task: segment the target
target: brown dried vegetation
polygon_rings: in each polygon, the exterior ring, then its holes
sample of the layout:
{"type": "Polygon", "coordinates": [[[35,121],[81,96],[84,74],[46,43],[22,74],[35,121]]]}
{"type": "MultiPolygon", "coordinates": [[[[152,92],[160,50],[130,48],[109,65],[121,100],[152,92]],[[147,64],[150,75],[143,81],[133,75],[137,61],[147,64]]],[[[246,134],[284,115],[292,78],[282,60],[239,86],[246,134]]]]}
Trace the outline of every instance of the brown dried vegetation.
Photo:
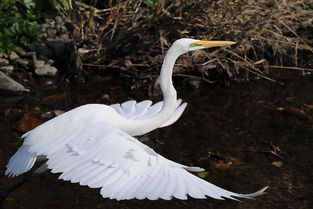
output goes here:
{"type": "Polygon", "coordinates": [[[67,16],[73,25],[73,36],[79,47],[85,49],[80,51],[85,66],[98,67],[102,69],[119,69],[137,77],[145,77],[152,73],[157,74],[166,50],[174,40],[184,37],[190,37],[209,40],[235,40],[238,44],[231,48],[221,49],[215,49],[185,56],[192,56],[193,59],[180,60],[175,70],[181,74],[190,74],[195,69],[200,69],[200,73],[196,73],[197,76],[204,78],[208,81],[216,79],[211,72],[218,72],[228,78],[237,79],[247,79],[259,77],[276,82],[273,74],[279,69],[289,70],[312,71],[313,55],[312,41],[313,37],[313,2],[300,0],[262,0],[258,1],[246,0],[233,0],[203,1],[180,0],[170,1],[162,0],[148,1],[156,4],[150,5],[143,0],[127,0],[125,1],[114,1],[96,2],[93,6],[88,2],[77,2],[72,9],[67,11],[67,16]]]}

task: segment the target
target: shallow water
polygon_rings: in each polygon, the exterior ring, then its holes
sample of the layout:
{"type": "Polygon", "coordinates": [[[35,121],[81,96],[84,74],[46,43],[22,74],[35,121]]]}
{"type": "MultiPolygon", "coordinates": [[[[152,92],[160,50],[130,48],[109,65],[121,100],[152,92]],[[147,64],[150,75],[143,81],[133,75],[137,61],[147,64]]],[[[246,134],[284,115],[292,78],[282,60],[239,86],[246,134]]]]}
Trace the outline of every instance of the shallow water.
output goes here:
{"type": "MultiPolygon", "coordinates": [[[[278,107],[292,106],[302,108],[304,104],[313,104],[313,77],[296,75],[291,79],[286,79],[284,87],[279,85],[260,80],[243,84],[235,84],[228,88],[203,84],[197,89],[191,87],[183,80],[176,80],[176,85],[179,97],[188,102],[187,109],[178,122],[169,127],[157,130],[150,134],[148,142],[156,151],[168,158],[187,165],[197,165],[206,169],[209,173],[206,179],[212,183],[229,190],[240,193],[251,193],[268,184],[269,188],[266,194],[255,199],[238,202],[230,200],[222,201],[212,199],[198,200],[190,198],[186,201],[176,200],[166,201],[162,200],[154,201],[142,200],[120,201],[104,199],[100,196],[98,189],[91,189],[59,180],[56,174],[47,173],[35,178],[10,194],[3,205],[4,209],[16,209],[29,208],[33,209],[72,208],[141,209],[160,208],[195,208],[236,209],[240,208],[255,209],[265,208],[269,209],[304,208],[310,208],[313,204],[312,196],[313,178],[313,144],[312,140],[313,132],[311,120],[307,120],[296,114],[287,114],[274,109],[278,107]],[[223,159],[227,163],[231,157],[239,161],[238,166],[235,162],[228,169],[222,167],[219,160],[223,159]],[[270,153],[272,144],[281,149],[280,158],[270,153]],[[275,161],[282,162],[282,167],[277,167],[271,164],[275,161]],[[218,153],[219,156],[208,157],[209,152],[218,153]]],[[[122,102],[129,99],[147,99],[146,93],[139,89],[131,90],[113,79],[97,79],[81,88],[64,84],[58,88],[50,90],[42,90],[27,96],[16,98],[1,98],[0,110],[1,114],[0,123],[1,138],[0,147],[0,165],[2,171],[10,156],[16,151],[20,143],[18,138],[21,134],[12,128],[23,114],[36,106],[40,107],[42,112],[56,109],[67,110],[86,103],[111,103],[122,102]],[[51,105],[41,105],[40,102],[43,97],[57,93],[66,93],[66,100],[51,105]]],[[[0,177],[0,188],[8,186],[20,179],[0,177]]],[[[305,109],[309,117],[313,116],[313,110],[305,109]]],[[[153,97],[154,101],[160,97],[153,97]]]]}

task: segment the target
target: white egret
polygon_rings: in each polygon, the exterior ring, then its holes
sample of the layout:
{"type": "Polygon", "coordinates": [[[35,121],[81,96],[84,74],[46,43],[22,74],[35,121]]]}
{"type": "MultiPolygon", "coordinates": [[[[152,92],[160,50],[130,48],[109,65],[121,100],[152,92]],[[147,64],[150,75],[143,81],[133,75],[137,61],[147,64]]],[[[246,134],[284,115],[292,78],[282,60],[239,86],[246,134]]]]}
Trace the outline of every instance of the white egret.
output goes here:
{"type": "Polygon", "coordinates": [[[186,103],[181,104],[181,100],[177,100],[177,94],[172,82],[172,72],[176,59],[186,52],[212,47],[231,45],[235,42],[225,41],[204,41],[184,38],[175,41],[166,54],[160,73],[160,85],[163,93],[164,101],[152,105],[151,101],[147,100],[138,103],[132,100],[121,104],[108,105],[98,104],[89,104],[78,107],[48,121],[23,135],[24,143],[9,161],[5,174],[9,176],[16,176],[31,170],[38,156],[43,156],[47,159],[46,164],[52,173],[62,173],[58,178],[82,185],[86,185],[92,188],[101,188],[100,194],[104,197],[120,200],[137,198],[154,200],[161,198],[167,200],[174,198],[187,199],[187,195],[196,198],[203,198],[210,197],[218,199],[252,198],[264,193],[266,187],[254,193],[248,194],[239,194],[222,189],[188,172],[199,172],[204,170],[198,167],[190,167],[168,160],[137,140],[133,136],[142,135],[158,128],[173,124],[179,118],[186,107],[186,103]]]}

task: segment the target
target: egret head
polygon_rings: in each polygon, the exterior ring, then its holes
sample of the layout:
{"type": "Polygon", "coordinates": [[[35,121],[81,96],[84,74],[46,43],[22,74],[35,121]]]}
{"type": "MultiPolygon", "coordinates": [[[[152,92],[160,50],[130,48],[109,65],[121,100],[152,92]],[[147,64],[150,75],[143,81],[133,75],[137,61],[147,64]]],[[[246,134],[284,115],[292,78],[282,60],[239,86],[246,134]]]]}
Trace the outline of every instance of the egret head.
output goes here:
{"type": "Polygon", "coordinates": [[[201,49],[209,48],[214,47],[225,46],[229,46],[235,44],[235,42],[229,41],[206,41],[193,39],[185,38],[181,38],[183,39],[179,39],[173,43],[172,47],[179,51],[180,54],[187,53],[185,52],[193,51],[201,49]]]}

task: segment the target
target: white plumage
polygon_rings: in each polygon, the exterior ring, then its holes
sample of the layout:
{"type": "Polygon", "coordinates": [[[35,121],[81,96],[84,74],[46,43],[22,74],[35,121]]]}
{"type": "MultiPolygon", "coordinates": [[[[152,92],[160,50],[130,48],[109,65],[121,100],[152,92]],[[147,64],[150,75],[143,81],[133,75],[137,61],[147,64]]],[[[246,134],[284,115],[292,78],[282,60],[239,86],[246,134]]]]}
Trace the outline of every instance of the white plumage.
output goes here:
{"type": "Polygon", "coordinates": [[[6,175],[11,176],[16,176],[28,171],[32,168],[38,156],[43,155],[48,159],[46,163],[52,173],[61,173],[60,179],[66,180],[93,188],[101,188],[101,195],[108,198],[120,200],[137,198],[154,200],[160,198],[168,200],[174,197],[180,199],[187,199],[187,195],[196,198],[206,198],[207,196],[218,199],[252,198],[262,194],[266,188],[251,194],[238,194],[220,188],[193,175],[187,171],[198,172],[204,170],[197,167],[190,167],[174,162],[163,157],[147,146],[143,144],[133,137],[147,133],[155,129],[170,125],[177,121],[186,107],[186,103],[181,104],[182,100],[177,100],[176,92],[172,84],[171,76],[173,66],[177,57],[185,52],[203,48],[233,44],[233,42],[209,42],[190,39],[180,39],[173,44],[166,56],[160,73],[160,83],[164,96],[164,101],[152,105],[152,101],[146,100],[138,103],[133,100],[120,104],[109,105],[91,104],[81,106],[48,121],[23,135],[24,142],[22,146],[10,160],[7,166],[6,175]]]}

